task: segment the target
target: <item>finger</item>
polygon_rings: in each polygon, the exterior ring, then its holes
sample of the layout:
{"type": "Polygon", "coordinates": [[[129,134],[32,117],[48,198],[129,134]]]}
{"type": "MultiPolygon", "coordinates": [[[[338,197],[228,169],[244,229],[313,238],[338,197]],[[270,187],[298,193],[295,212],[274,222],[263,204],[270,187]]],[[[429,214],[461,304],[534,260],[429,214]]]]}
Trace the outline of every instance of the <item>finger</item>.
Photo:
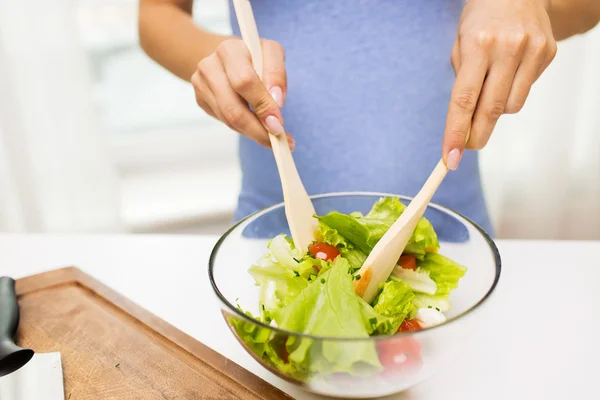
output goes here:
{"type": "Polygon", "coordinates": [[[217,108],[222,120],[234,130],[254,140],[265,147],[270,147],[270,142],[267,131],[263,126],[256,116],[248,107],[247,103],[233,89],[230,85],[229,80],[219,60],[215,57],[208,57],[202,64],[199,70],[214,96],[217,108]]]}
{"type": "Polygon", "coordinates": [[[283,124],[283,118],[279,107],[256,73],[252,65],[250,53],[244,43],[240,41],[229,41],[229,46],[220,46],[217,53],[223,65],[231,86],[252,108],[260,120],[269,131],[276,135],[284,133],[283,124]]]}
{"type": "Polygon", "coordinates": [[[280,108],[283,107],[287,90],[287,81],[285,65],[285,54],[281,45],[275,41],[267,40],[262,40],[263,62],[263,82],[280,108]]]}
{"type": "Polygon", "coordinates": [[[500,62],[493,64],[485,80],[473,119],[470,136],[466,148],[474,150],[480,150],[486,145],[499,118],[504,112],[506,104],[516,72],[518,64],[517,60],[505,60],[500,62]]]}
{"type": "Polygon", "coordinates": [[[462,156],[463,150],[467,141],[467,135],[470,130],[472,118],[477,104],[487,69],[487,59],[478,55],[473,55],[469,61],[464,57],[453,88],[449,105],[442,149],[444,161],[449,169],[456,169],[462,156]]]}
{"type": "Polygon", "coordinates": [[[554,59],[557,50],[556,43],[553,38],[547,39],[547,36],[540,36],[531,39],[528,44],[525,50],[522,61],[516,72],[513,85],[507,101],[505,112],[509,114],[513,114],[519,112],[523,107],[530,92],[532,86],[542,73],[554,59]]]}
{"type": "Polygon", "coordinates": [[[206,113],[214,118],[219,118],[213,110],[216,106],[216,102],[206,83],[202,79],[198,71],[196,71],[193,75],[191,79],[192,84],[193,84],[196,101],[197,103],[206,113]]]}
{"type": "Polygon", "coordinates": [[[295,147],[295,141],[293,137],[288,133],[286,133],[288,144],[291,151],[294,151],[295,147]]]}
{"type": "Polygon", "coordinates": [[[523,53],[527,42],[527,36],[522,32],[506,33],[506,35],[498,39],[499,45],[494,59],[485,79],[472,123],[470,137],[466,147],[475,150],[480,150],[486,145],[499,118],[505,111],[506,103],[510,93],[517,69],[523,57],[523,53]]]}

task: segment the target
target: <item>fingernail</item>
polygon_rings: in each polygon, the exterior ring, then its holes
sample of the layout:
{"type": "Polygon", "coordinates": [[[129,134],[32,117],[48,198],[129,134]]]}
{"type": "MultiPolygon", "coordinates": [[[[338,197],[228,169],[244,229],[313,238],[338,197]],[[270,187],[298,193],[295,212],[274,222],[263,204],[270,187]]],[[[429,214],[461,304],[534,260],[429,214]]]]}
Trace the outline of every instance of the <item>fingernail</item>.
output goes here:
{"type": "Polygon", "coordinates": [[[270,91],[270,93],[273,98],[280,108],[283,107],[283,94],[282,89],[278,86],[274,86],[270,91]]]}
{"type": "Polygon", "coordinates": [[[290,151],[294,151],[296,143],[295,142],[295,141],[291,135],[287,134],[287,139],[290,150],[290,151]]]}
{"type": "Polygon", "coordinates": [[[270,133],[277,135],[284,133],[284,129],[279,119],[274,116],[268,116],[265,120],[266,125],[270,133]]]}
{"type": "Polygon", "coordinates": [[[460,150],[458,149],[453,149],[448,153],[447,160],[447,165],[448,169],[452,170],[456,170],[461,160],[462,154],[460,150]]]}

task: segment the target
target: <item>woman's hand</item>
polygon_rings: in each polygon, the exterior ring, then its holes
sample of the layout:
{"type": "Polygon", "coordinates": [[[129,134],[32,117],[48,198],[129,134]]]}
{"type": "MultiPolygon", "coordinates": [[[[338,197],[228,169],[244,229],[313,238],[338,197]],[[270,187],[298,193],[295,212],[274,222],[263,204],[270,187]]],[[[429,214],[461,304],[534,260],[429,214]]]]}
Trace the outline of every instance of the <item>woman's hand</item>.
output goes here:
{"type": "Polygon", "coordinates": [[[449,169],[457,168],[465,148],[479,150],[486,145],[499,117],[503,114],[517,113],[523,106],[533,84],[554,58],[557,50],[547,10],[550,0],[467,0],[459,25],[458,32],[452,53],[451,60],[457,77],[451,94],[443,145],[443,157],[449,169]]]}
{"type": "MultiPolygon", "coordinates": [[[[248,137],[265,146],[270,147],[268,132],[279,135],[284,133],[283,118],[280,109],[284,103],[287,88],[283,49],[279,43],[269,40],[262,40],[263,64],[263,81],[259,78],[253,67],[250,52],[241,39],[228,39],[220,44],[216,51],[199,62],[196,70],[191,79],[195,92],[197,104],[210,115],[220,120],[232,129],[248,137]]],[[[294,148],[294,140],[288,135],[289,148],[294,148]]]]}

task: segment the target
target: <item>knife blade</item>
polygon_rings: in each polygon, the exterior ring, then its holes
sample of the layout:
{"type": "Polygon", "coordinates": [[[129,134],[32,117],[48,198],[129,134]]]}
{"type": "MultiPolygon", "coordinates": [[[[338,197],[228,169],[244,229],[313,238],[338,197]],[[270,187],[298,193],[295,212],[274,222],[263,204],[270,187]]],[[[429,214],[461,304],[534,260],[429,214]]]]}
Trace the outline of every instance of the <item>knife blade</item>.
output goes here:
{"type": "Polygon", "coordinates": [[[28,400],[33,399],[64,400],[64,386],[60,353],[34,354],[34,350],[22,348],[16,345],[14,340],[18,327],[20,314],[15,289],[15,281],[8,277],[0,277],[0,400],[28,400]]]}

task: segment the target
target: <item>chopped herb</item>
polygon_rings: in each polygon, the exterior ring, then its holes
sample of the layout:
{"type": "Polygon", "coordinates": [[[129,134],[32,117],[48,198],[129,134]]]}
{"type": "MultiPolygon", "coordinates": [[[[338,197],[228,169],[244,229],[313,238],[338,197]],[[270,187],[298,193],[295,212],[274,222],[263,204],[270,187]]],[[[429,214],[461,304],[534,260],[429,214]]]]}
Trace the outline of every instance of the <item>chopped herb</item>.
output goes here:
{"type": "Polygon", "coordinates": [[[325,283],[325,279],[323,277],[321,280],[322,285],[323,284],[325,283]]]}
{"type": "Polygon", "coordinates": [[[355,275],[355,279],[358,280],[362,279],[361,278],[361,276],[362,275],[359,274],[355,275]]]}
{"type": "Polygon", "coordinates": [[[262,310],[265,311],[265,307],[263,303],[261,306],[262,306],[262,310]]]}
{"type": "Polygon", "coordinates": [[[312,275],[308,277],[308,280],[309,282],[312,281],[312,275]]]}
{"type": "Polygon", "coordinates": [[[428,305],[428,309],[429,307],[430,309],[434,307],[430,306],[432,305],[428,305]]]}
{"type": "Polygon", "coordinates": [[[269,324],[270,324],[271,320],[271,319],[268,315],[266,318],[266,323],[269,324]]]}
{"type": "Polygon", "coordinates": [[[120,363],[119,363],[114,366],[117,368],[120,366],[120,363]]]}
{"type": "Polygon", "coordinates": [[[297,272],[299,271],[294,271],[296,270],[293,271],[296,277],[299,277],[301,275],[297,272]]]}
{"type": "Polygon", "coordinates": [[[239,297],[235,299],[236,304],[238,302],[239,302],[239,297]]]}
{"type": "Polygon", "coordinates": [[[294,257],[292,258],[298,263],[302,262],[300,261],[294,257]]]}
{"type": "Polygon", "coordinates": [[[377,323],[377,319],[378,318],[374,317],[369,319],[369,323],[374,327],[375,327],[377,323]]]}
{"type": "Polygon", "coordinates": [[[440,312],[442,311],[440,309],[436,307],[436,309],[439,313],[440,312]]]}

